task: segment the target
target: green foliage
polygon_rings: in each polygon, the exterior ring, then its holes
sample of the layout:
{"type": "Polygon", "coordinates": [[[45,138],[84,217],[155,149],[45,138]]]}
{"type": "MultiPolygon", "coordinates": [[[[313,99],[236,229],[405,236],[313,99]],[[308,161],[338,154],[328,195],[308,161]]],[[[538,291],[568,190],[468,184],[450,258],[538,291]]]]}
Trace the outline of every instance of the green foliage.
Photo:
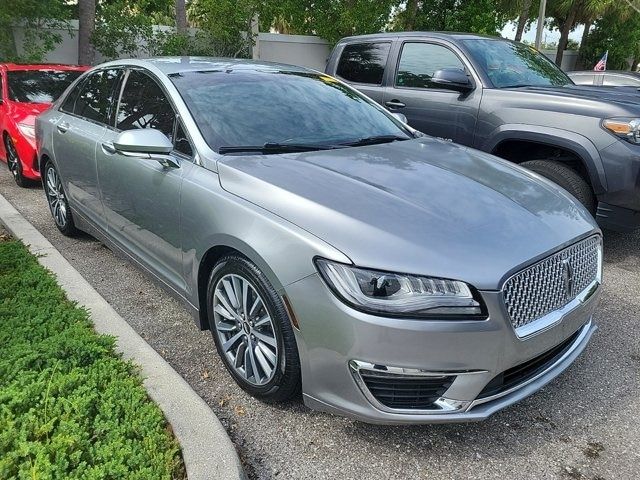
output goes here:
{"type": "MultiPolygon", "coordinates": [[[[140,44],[146,45],[153,40],[153,19],[145,12],[137,8],[132,8],[128,0],[112,0],[105,3],[101,3],[96,13],[96,25],[91,40],[93,47],[107,59],[115,59],[121,56],[134,57],[141,50],[140,44]]],[[[147,53],[143,48],[141,53],[147,53]]]]}
{"type": "Polygon", "coordinates": [[[266,1],[261,3],[258,10],[260,14],[261,24],[261,30],[266,31],[273,26],[288,33],[297,34],[318,35],[333,44],[345,36],[380,32],[388,25],[394,8],[398,7],[402,2],[395,0],[285,0],[281,1],[266,1]]]}
{"type": "Polygon", "coordinates": [[[194,56],[235,57],[241,56],[245,57],[249,55],[249,46],[246,42],[242,42],[239,46],[235,41],[225,42],[213,37],[211,34],[205,31],[197,31],[192,34],[179,34],[174,29],[163,31],[157,31],[154,35],[149,45],[148,51],[151,55],[158,56],[181,56],[185,55],[194,56]]]}
{"type": "Polygon", "coordinates": [[[192,25],[202,30],[207,35],[218,43],[229,57],[248,56],[254,40],[251,34],[251,19],[259,12],[260,0],[192,0],[188,5],[188,16],[192,25]]]}
{"type": "Polygon", "coordinates": [[[640,14],[635,13],[622,15],[617,11],[608,11],[597,23],[595,27],[590,33],[585,44],[581,49],[581,59],[584,65],[588,68],[596,64],[608,49],[607,69],[629,69],[629,61],[640,58],[640,14]]]}
{"type": "MultiPolygon", "coordinates": [[[[508,20],[508,14],[499,8],[499,0],[425,0],[420,3],[416,17],[413,22],[414,30],[427,30],[469,32],[490,35],[498,35],[508,20]]],[[[401,30],[404,22],[394,23],[394,29],[401,30]]],[[[402,13],[398,16],[402,18],[402,13]]]]}
{"type": "Polygon", "coordinates": [[[70,29],[67,20],[72,16],[73,10],[65,0],[0,0],[0,62],[32,63],[42,61],[47,52],[52,51],[62,38],[60,34],[54,29],[70,29]],[[16,25],[23,28],[24,34],[22,45],[23,52],[20,54],[14,40],[13,29],[16,25]]]}
{"type": "Polygon", "coordinates": [[[86,311],[69,302],[55,280],[18,241],[0,242],[0,479],[30,478],[53,479],[71,478],[100,479],[118,478],[137,479],[164,479],[185,478],[178,444],[170,434],[162,413],[148,398],[135,366],[120,359],[114,352],[114,338],[94,333],[86,311]]]}

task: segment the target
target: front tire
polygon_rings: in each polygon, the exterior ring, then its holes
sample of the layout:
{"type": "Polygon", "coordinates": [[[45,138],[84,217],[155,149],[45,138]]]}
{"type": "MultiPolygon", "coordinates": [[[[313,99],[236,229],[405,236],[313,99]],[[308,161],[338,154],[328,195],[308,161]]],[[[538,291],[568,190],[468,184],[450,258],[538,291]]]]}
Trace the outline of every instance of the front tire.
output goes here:
{"type": "Polygon", "coordinates": [[[590,186],[577,172],[561,162],[550,160],[532,160],[520,164],[521,166],[541,175],[562,187],[575,197],[580,203],[584,205],[591,214],[595,214],[596,206],[596,201],[595,196],[590,186]]]}
{"type": "Polygon", "coordinates": [[[298,352],[292,325],[282,300],[261,270],[254,264],[240,255],[230,255],[218,260],[210,274],[207,290],[207,312],[210,327],[218,353],[230,373],[239,386],[253,396],[263,401],[273,403],[286,401],[299,393],[301,376],[298,352]]]}
{"type": "Polygon", "coordinates": [[[65,192],[59,175],[54,165],[51,161],[47,161],[43,171],[43,184],[51,214],[59,231],[66,236],[72,237],[77,235],[78,231],[75,225],[65,192]]]}
{"type": "Polygon", "coordinates": [[[7,163],[8,168],[18,186],[25,188],[29,186],[31,182],[26,178],[24,177],[22,164],[14,144],[8,134],[5,134],[3,138],[7,163]]]}

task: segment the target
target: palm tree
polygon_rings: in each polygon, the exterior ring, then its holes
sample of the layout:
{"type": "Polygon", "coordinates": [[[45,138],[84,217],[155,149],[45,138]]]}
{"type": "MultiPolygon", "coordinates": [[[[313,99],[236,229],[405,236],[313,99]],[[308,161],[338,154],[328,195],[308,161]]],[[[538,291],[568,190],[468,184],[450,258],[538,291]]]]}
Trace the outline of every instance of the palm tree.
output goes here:
{"type": "Polygon", "coordinates": [[[81,65],[91,65],[94,58],[94,51],[91,42],[91,37],[95,27],[96,4],[96,0],[78,0],[78,16],[79,20],[78,43],[78,63],[81,65]]]}
{"type": "Polygon", "coordinates": [[[584,41],[588,35],[588,30],[594,21],[601,17],[606,10],[614,4],[617,0],[557,0],[551,3],[551,14],[555,19],[560,28],[561,34],[558,44],[558,48],[556,56],[556,64],[561,67],[564,50],[567,48],[569,33],[579,24],[584,24],[586,32],[582,35],[584,41]]]}
{"type": "Polygon", "coordinates": [[[517,28],[516,33],[514,40],[517,41],[521,41],[526,25],[529,20],[530,16],[530,12],[533,1],[531,0],[522,0],[521,3],[520,14],[518,18],[517,28]]]}

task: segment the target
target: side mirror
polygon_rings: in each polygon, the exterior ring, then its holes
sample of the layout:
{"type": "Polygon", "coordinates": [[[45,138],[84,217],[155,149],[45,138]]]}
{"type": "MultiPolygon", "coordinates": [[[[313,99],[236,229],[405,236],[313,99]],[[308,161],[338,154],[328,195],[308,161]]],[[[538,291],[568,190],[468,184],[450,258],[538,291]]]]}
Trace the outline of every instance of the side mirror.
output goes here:
{"type": "Polygon", "coordinates": [[[447,68],[435,71],[431,79],[432,83],[442,87],[443,88],[458,91],[462,93],[471,92],[474,88],[472,82],[463,70],[456,68],[447,68]]]}
{"type": "Polygon", "coordinates": [[[401,122],[406,124],[407,122],[407,118],[404,114],[396,112],[391,112],[391,113],[395,118],[401,122]]]}
{"type": "Polygon", "coordinates": [[[113,143],[113,147],[117,153],[125,156],[155,160],[167,167],[177,168],[180,164],[170,154],[173,150],[173,144],[163,133],[155,129],[136,129],[122,132],[113,143]]]}

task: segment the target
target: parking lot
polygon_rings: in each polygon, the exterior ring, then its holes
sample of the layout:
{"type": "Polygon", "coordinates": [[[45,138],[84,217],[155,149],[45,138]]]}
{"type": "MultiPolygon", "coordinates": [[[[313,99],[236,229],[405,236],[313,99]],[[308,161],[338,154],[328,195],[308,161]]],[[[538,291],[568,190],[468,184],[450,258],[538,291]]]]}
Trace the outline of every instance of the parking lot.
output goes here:
{"type": "Polygon", "coordinates": [[[402,479],[522,478],[633,479],[640,476],[640,232],[626,235],[605,232],[605,290],[595,319],[600,327],[586,351],[568,371],[534,396],[498,414],[484,423],[400,427],[374,426],[308,410],[299,400],[284,406],[265,405],[245,394],[231,379],[219,361],[209,332],[199,332],[185,308],[139,270],[87,235],[74,240],[61,236],[50,217],[42,190],[38,188],[19,189],[6,170],[0,171],[0,191],[34,226],[40,230],[126,320],[191,384],[219,417],[236,445],[249,478],[402,479]]]}

